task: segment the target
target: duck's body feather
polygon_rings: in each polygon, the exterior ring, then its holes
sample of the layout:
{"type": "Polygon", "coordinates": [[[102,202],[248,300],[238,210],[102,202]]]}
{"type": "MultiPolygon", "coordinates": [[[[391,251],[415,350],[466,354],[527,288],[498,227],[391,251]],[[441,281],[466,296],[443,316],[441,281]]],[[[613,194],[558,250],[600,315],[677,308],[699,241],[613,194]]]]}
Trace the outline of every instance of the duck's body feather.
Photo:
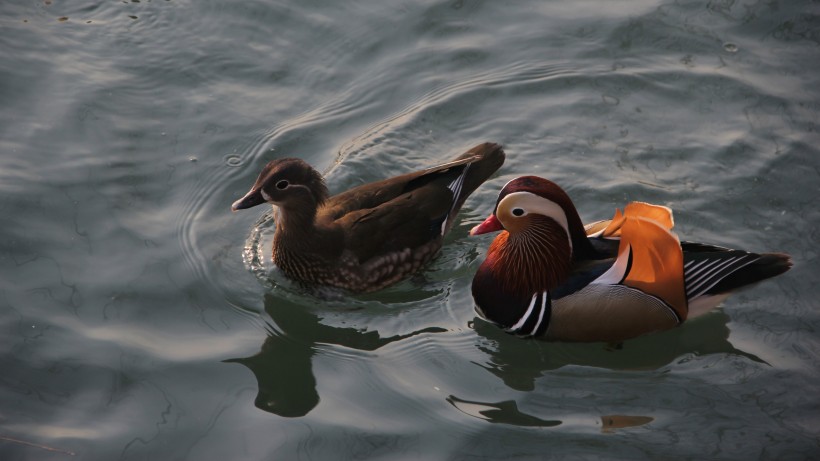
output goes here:
{"type": "MultiPolygon", "coordinates": [[[[736,285],[743,286],[750,284],[748,273],[742,269],[756,264],[768,269],[768,273],[760,274],[758,280],[768,277],[783,260],[776,257],[774,261],[766,262],[772,255],[762,255],[736,250],[684,253],[684,273],[688,307],[686,319],[680,318],[672,308],[661,299],[620,283],[594,283],[613,266],[615,259],[611,258],[584,262],[577,265],[563,284],[545,292],[533,293],[530,300],[535,299],[536,310],[529,312],[529,305],[520,300],[517,306],[501,293],[497,296],[511,314],[506,324],[499,324],[509,332],[523,336],[539,336],[545,339],[571,341],[622,340],[650,332],[668,329],[709,311],[726,298],[736,285]],[[746,277],[742,284],[731,281],[739,277],[746,277]],[[517,323],[522,328],[513,328],[517,323]],[[541,327],[532,329],[537,323],[541,327]],[[544,317],[536,323],[536,318],[544,317]]],[[[484,310],[478,307],[478,313],[497,324],[484,310]]]]}
{"type": "MultiPolygon", "coordinates": [[[[274,235],[273,262],[290,277],[307,283],[334,286],[358,292],[374,291],[396,282],[418,270],[436,255],[442,244],[443,238],[455,222],[456,215],[468,196],[502,165],[504,158],[503,150],[498,144],[486,143],[474,148],[450,162],[420,171],[362,185],[330,197],[319,192],[323,186],[320,178],[300,182],[297,173],[279,174],[280,162],[296,162],[292,158],[274,161],[266,167],[252,190],[234,208],[242,208],[241,202],[256,193],[261,194],[278,209],[277,227],[274,235]],[[286,180],[285,190],[277,191],[276,186],[286,180]],[[303,182],[310,195],[297,189],[303,182]],[[291,196],[286,193],[289,188],[294,191],[291,196]]],[[[311,168],[302,162],[301,169],[311,168]]]]}
{"type": "MultiPolygon", "coordinates": [[[[585,226],[585,239],[589,243],[583,257],[573,256],[565,273],[548,277],[540,287],[519,280],[521,270],[509,271],[519,258],[505,244],[522,240],[521,236],[536,235],[530,229],[544,220],[532,217],[534,198],[523,201],[505,190],[509,188],[521,195],[521,191],[512,180],[501,194],[495,213],[475,229],[473,233],[509,228],[496,238],[473,281],[473,294],[479,315],[516,335],[566,341],[619,341],[651,332],[672,328],[714,307],[732,291],[787,271],[792,263],[787,255],[773,253],[759,254],[700,243],[680,242],[671,230],[674,223],[669,208],[634,202],[611,220],[598,222],[585,226]]],[[[548,256],[540,265],[527,265],[525,271],[555,271],[545,266],[562,257],[555,249],[567,238],[565,232],[554,232],[542,241],[530,239],[528,246],[548,256]]],[[[557,185],[551,184],[542,190],[551,191],[557,185]]],[[[569,222],[564,215],[554,222],[569,222]]],[[[536,209],[551,210],[549,206],[540,206],[536,209]]],[[[582,241],[577,234],[573,242],[582,241]]],[[[533,184],[532,176],[525,183],[533,184]]]]}

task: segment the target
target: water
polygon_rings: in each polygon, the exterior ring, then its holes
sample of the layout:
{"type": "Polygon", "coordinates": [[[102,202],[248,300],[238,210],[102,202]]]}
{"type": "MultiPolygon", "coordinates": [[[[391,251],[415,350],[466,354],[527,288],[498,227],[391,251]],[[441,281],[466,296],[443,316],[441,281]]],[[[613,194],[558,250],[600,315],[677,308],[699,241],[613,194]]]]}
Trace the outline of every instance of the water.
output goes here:
{"type": "Polygon", "coordinates": [[[23,459],[311,459],[816,459],[820,453],[818,233],[820,74],[820,4],[810,1],[566,2],[347,2],[191,1],[72,2],[12,0],[0,4],[0,361],[0,459],[23,459]],[[605,218],[630,199],[671,205],[681,237],[759,251],[783,251],[794,255],[793,271],[732,297],[717,311],[679,329],[626,342],[620,350],[603,344],[548,344],[511,337],[474,317],[468,285],[490,241],[466,233],[491,211],[503,183],[523,173],[538,173],[566,187],[586,221],[605,218]],[[440,256],[420,275],[376,294],[356,296],[299,287],[270,267],[271,217],[261,209],[231,214],[230,204],[245,192],[266,160],[280,156],[300,156],[326,174],[331,191],[436,164],[486,139],[504,144],[509,159],[501,171],[468,200],[440,256]]]}

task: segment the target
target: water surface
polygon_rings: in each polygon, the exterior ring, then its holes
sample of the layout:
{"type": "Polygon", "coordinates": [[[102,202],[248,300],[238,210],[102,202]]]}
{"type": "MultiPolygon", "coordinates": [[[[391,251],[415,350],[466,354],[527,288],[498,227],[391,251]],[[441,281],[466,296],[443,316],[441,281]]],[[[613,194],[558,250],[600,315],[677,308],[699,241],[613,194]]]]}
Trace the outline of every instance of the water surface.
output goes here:
{"type": "Polygon", "coordinates": [[[529,1],[514,5],[478,1],[230,2],[169,0],[117,2],[19,0],[0,4],[0,364],[0,459],[21,459],[613,459],[816,459],[820,451],[818,268],[820,168],[820,4],[810,1],[529,1]],[[468,230],[492,211],[498,189],[510,179],[529,172],[549,177],[569,191],[586,222],[606,218],[630,199],[673,207],[681,237],[756,251],[788,251],[796,263],[790,273],[731,297],[720,309],[679,329],[628,341],[620,349],[604,344],[554,344],[516,339],[474,317],[469,285],[492,237],[468,238],[468,230]],[[230,213],[230,204],[247,190],[265,161],[298,155],[325,173],[331,192],[436,164],[484,141],[500,142],[509,155],[504,168],[468,200],[439,257],[419,275],[378,293],[359,296],[304,288],[283,278],[269,262],[272,227],[267,209],[230,213]]]}

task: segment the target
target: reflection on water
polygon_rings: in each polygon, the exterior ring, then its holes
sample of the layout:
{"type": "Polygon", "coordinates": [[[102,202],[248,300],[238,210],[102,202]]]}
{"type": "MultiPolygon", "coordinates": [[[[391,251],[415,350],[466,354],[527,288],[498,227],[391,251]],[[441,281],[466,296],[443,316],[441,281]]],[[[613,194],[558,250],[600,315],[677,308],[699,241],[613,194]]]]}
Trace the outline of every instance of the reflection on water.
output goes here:
{"type": "Polygon", "coordinates": [[[607,415],[601,416],[602,432],[605,433],[613,433],[618,429],[642,426],[654,421],[654,418],[646,416],[620,415],[607,415]]]}
{"type": "Polygon", "coordinates": [[[255,375],[258,385],[258,392],[255,401],[255,406],[265,411],[286,417],[297,417],[307,415],[319,402],[319,396],[316,389],[316,381],[311,368],[311,361],[314,351],[310,344],[303,343],[286,336],[270,331],[263,344],[259,353],[249,357],[230,359],[225,361],[240,363],[250,369],[255,375]]]}
{"type": "MultiPolygon", "coordinates": [[[[522,427],[555,427],[563,424],[562,420],[545,420],[520,411],[515,401],[510,400],[492,403],[466,400],[450,395],[446,400],[457,409],[467,415],[492,423],[496,423],[522,427]]],[[[602,433],[613,433],[617,430],[642,426],[651,423],[655,418],[649,416],[631,415],[604,415],[600,417],[602,433]]]]}
{"type": "Polygon", "coordinates": [[[25,446],[32,447],[51,452],[57,453],[62,455],[75,456],[76,453],[69,451],[40,444],[27,441],[5,436],[0,436],[0,441],[13,443],[25,446]]]}
{"type": "Polygon", "coordinates": [[[521,391],[530,391],[534,389],[536,380],[546,371],[553,370],[569,365],[577,365],[619,370],[656,370],[675,361],[686,362],[693,356],[701,356],[720,353],[742,356],[759,363],[767,363],[755,355],[738,349],[729,342],[728,315],[718,310],[706,316],[694,320],[672,330],[646,335],[614,346],[603,343],[567,343],[526,340],[506,334],[495,326],[480,320],[474,322],[474,330],[486,340],[477,344],[478,348],[489,355],[489,361],[481,366],[504,381],[511,388],[521,391]]]}
{"type": "Polygon", "coordinates": [[[286,417],[297,417],[306,415],[319,403],[320,397],[316,389],[317,385],[312,369],[312,359],[318,343],[336,345],[363,351],[374,351],[388,344],[424,333],[435,333],[446,332],[443,328],[431,327],[410,333],[383,338],[377,331],[364,331],[354,328],[340,328],[321,324],[321,318],[303,306],[286,299],[267,293],[264,299],[265,310],[276,326],[269,325],[268,334],[258,353],[250,357],[229,359],[225,361],[239,363],[251,369],[257,380],[259,390],[254,404],[262,410],[286,417]]]}
{"type": "Polygon", "coordinates": [[[468,415],[494,423],[499,423],[525,427],[553,427],[562,424],[562,421],[554,420],[544,420],[531,415],[525,414],[518,409],[516,402],[512,400],[494,403],[489,403],[464,400],[452,395],[450,395],[446,400],[460,411],[468,415]]]}

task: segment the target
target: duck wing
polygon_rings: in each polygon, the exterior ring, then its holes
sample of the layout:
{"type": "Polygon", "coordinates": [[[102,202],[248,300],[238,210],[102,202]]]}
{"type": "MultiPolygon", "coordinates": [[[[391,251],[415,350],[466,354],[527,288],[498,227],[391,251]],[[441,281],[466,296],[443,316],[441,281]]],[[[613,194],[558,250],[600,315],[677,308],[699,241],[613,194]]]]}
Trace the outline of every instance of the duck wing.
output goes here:
{"type": "MultiPolygon", "coordinates": [[[[446,219],[450,210],[451,191],[445,187],[428,186],[402,194],[392,200],[366,210],[358,210],[347,214],[336,222],[344,235],[345,249],[355,255],[361,264],[375,257],[416,250],[428,243],[435,242],[433,250],[438,250],[442,237],[442,226],[446,219]]],[[[419,258],[428,256],[419,254],[419,258]]],[[[404,254],[403,259],[410,255],[404,254]]]]}
{"type": "MultiPolygon", "coordinates": [[[[563,284],[550,290],[552,308],[549,325],[543,335],[550,339],[577,341],[618,341],[654,331],[672,328],[687,317],[688,308],[684,287],[682,250],[677,236],[668,229],[669,221],[660,222],[637,213],[628,205],[622,215],[620,211],[607,227],[611,231],[616,230],[619,237],[610,241],[618,243],[617,258],[587,262],[577,268],[563,284]]],[[[598,231],[607,234],[606,229],[598,231]]]]}
{"type": "Polygon", "coordinates": [[[420,171],[360,186],[331,198],[321,211],[323,220],[332,222],[332,226],[341,230],[345,237],[345,248],[351,251],[362,262],[380,254],[417,248],[428,242],[437,241],[450,229],[461,206],[471,193],[504,163],[505,154],[499,144],[485,143],[475,147],[452,161],[420,171]]]}
{"type": "Polygon", "coordinates": [[[683,252],[678,238],[671,230],[673,223],[670,209],[638,202],[633,202],[626,206],[622,215],[618,210],[610,225],[602,231],[604,235],[619,235],[620,239],[617,259],[609,270],[593,282],[599,284],[622,285],[639,290],[661,300],[674,310],[677,317],[683,321],[687,315],[687,300],[684,289],[683,252]]]}
{"type": "Polygon", "coordinates": [[[452,161],[422,170],[359,186],[331,197],[322,208],[321,213],[334,220],[342,219],[348,213],[377,207],[407,193],[435,182],[445,186],[453,185],[453,191],[458,193],[451,201],[458,209],[466,198],[472,192],[503,164],[505,155],[500,145],[492,143],[485,143],[474,147],[452,161]],[[460,189],[454,190],[458,184],[460,189]]]}

